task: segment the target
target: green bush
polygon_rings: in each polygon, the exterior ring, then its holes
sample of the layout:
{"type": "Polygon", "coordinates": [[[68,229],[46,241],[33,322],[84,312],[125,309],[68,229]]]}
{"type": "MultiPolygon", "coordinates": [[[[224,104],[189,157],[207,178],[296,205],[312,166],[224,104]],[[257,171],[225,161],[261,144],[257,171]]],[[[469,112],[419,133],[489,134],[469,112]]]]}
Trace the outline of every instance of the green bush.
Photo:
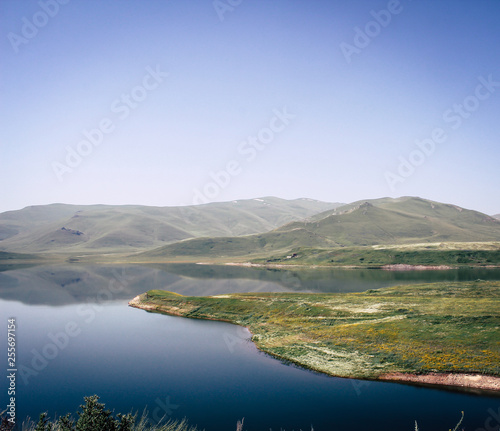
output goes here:
{"type": "Polygon", "coordinates": [[[30,431],[196,431],[196,427],[190,427],[185,420],[181,421],[170,421],[163,424],[151,425],[146,411],[136,424],[137,415],[127,414],[125,415],[118,413],[115,418],[110,411],[105,409],[105,405],[99,402],[99,397],[96,395],[88,397],[84,397],[85,403],[79,407],[82,410],[77,412],[79,419],[75,422],[69,413],[53,421],[49,421],[45,412],[41,414],[37,424],[30,423],[26,426],[23,426],[23,430],[30,431]]]}

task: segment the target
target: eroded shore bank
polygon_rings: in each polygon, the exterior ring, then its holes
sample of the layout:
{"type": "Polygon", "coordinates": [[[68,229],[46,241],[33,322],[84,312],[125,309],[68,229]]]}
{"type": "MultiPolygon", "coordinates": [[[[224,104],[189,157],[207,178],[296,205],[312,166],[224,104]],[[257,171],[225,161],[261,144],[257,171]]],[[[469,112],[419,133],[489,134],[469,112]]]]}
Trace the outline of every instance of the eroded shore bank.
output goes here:
{"type": "MultiPolygon", "coordinates": [[[[278,269],[297,268],[303,268],[316,269],[320,268],[351,269],[378,269],[390,271],[412,271],[435,270],[446,270],[457,269],[460,267],[445,265],[420,265],[398,264],[391,264],[369,267],[365,266],[347,265],[340,266],[340,265],[333,266],[319,265],[291,264],[274,264],[270,263],[266,264],[253,263],[249,262],[229,262],[224,264],[228,266],[253,267],[258,268],[274,268],[278,269]]],[[[209,265],[209,263],[197,262],[200,265],[209,265]]],[[[492,265],[486,268],[498,268],[492,265]]]]}

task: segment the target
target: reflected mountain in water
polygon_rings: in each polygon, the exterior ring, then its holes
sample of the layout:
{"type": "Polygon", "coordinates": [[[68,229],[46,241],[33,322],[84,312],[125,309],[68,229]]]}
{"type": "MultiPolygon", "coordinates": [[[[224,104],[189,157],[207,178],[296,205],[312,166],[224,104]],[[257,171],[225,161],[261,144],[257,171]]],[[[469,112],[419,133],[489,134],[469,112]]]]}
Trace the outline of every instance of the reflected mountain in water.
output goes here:
{"type": "Polygon", "coordinates": [[[471,281],[479,279],[488,280],[500,280],[500,268],[483,269],[473,268],[464,268],[448,270],[392,271],[376,269],[351,269],[320,267],[316,268],[300,268],[282,269],[261,267],[223,266],[192,264],[151,264],[151,266],[178,275],[201,279],[228,279],[232,280],[245,279],[277,283],[286,291],[309,292],[360,292],[394,285],[451,281],[471,281]]]}
{"type": "Polygon", "coordinates": [[[148,266],[130,265],[92,265],[67,264],[63,265],[44,265],[25,268],[18,268],[0,272],[0,299],[18,301],[26,304],[59,306],[69,304],[90,302],[96,303],[120,300],[128,300],[148,290],[155,289],[167,290],[190,296],[213,295],[228,293],[254,292],[359,292],[393,285],[445,281],[457,281],[481,279],[488,280],[500,280],[500,269],[463,269],[440,271],[414,271],[396,272],[365,269],[357,270],[321,268],[296,270],[189,264],[160,264],[148,266]]]}
{"type": "Polygon", "coordinates": [[[26,304],[41,305],[61,305],[90,302],[95,303],[117,300],[128,300],[148,290],[155,289],[171,290],[184,295],[212,295],[231,292],[263,291],[278,292],[287,290],[274,281],[257,280],[249,278],[237,279],[219,278],[215,277],[204,279],[190,277],[187,270],[185,275],[172,273],[160,268],[146,267],[142,266],[92,265],[85,266],[68,264],[64,265],[38,266],[27,268],[21,268],[0,272],[0,299],[19,301],[26,304]]]}

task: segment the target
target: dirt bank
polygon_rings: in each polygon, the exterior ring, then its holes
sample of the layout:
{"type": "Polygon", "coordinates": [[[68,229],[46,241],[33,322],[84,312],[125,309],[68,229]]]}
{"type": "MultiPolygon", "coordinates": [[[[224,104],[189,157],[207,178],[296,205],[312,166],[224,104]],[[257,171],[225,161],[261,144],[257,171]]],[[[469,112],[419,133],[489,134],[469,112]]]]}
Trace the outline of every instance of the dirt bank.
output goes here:
{"type": "Polygon", "coordinates": [[[494,391],[500,391],[500,377],[489,376],[478,374],[444,373],[431,373],[423,375],[410,374],[406,373],[390,373],[379,377],[380,380],[384,380],[419,383],[433,385],[451,386],[494,391]]]}
{"type": "Polygon", "coordinates": [[[437,265],[431,266],[419,265],[397,264],[393,264],[389,265],[384,265],[380,268],[384,270],[395,271],[404,271],[425,270],[446,270],[453,269],[453,267],[445,265],[437,265]]]}

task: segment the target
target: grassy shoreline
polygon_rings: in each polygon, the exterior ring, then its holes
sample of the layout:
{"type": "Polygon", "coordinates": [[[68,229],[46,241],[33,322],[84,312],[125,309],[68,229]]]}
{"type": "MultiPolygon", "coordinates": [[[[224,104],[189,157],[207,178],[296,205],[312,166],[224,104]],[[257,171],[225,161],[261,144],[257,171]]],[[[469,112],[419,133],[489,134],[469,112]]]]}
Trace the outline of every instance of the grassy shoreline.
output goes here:
{"type": "Polygon", "coordinates": [[[171,254],[137,253],[126,255],[90,255],[74,256],[73,261],[96,261],[102,259],[109,262],[118,261],[125,263],[153,263],[176,262],[222,264],[232,263],[261,265],[272,267],[278,265],[283,266],[357,268],[382,268],[388,265],[411,265],[438,269],[451,268],[473,268],[500,267],[500,243],[494,242],[488,243],[457,243],[417,244],[402,246],[389,246],[341,247],[325,249],[303,248],[286,249],[279,253],[271,253],[267,252],[234,254],[226,250],[219,253],[212,250],[206,253],[195,251],[185,254],[171,254]]]}
{"type": "Polygon", "coordinates": [[[282,255],[277,255],[273,257],[252,259],[251,262],[257,264],[280,264],[284,265],[295,264],[322,266],[346,266],[383,268],[389,265],[407,265],[412,266],[454,268],[461,267],[491,267],[500,265],[500,247],[496,244],[483,245],[479,248],[466,247],[462,244],[457,248],[440,245],[421,245],[389,247],[352,247],[328,249],[299,248],[282,255]]]}
{"type": "MultiPolygon", "coordinates": [[[[406,375],[427,376],[432,374],[475,375],[486,376],[475,387],[499,391],[500,373],[500,340],[498,333],[500,322],[500,282],[470,282],[438,283],[393,287],[359,293],[333,293],[329,294],[287,293],[232,294],[209,297],[187,297],[164,291],[150,291],[133,299],[129,305],[146,310],[185,317],[225,321],[247,327],[253,335],[252,340],[260,350],[279,358],[316,371],[339,377],[411,381],[406,375]]],[[[464,379],[451,379],[451,385],[462,385],[464,379]]]]}
{"type": "Polygon", "coordinates": [[[18,264],[69,263],[135,264],[158,263],[197,263],[202,262],[216,265],[233,264],[274,268],[298,267],[307,268],[344,268],[377,269],[396,269],[405,266],[409,269],[438,269],[479,268],[500,268],[500,242],[467,242],[420,243],[401,245],[388,245],[326,248],[286,248],[280,251],[263,251],[252,253],[232,253],[228,250],[209,250],[205,252],[193,249],[186,254],[153,253],[153,251],[120,251],[104,253],[99,251],[91,252],[41,253],[28,254],[0,252],[0,265],[11,267],[18,264]]]}

